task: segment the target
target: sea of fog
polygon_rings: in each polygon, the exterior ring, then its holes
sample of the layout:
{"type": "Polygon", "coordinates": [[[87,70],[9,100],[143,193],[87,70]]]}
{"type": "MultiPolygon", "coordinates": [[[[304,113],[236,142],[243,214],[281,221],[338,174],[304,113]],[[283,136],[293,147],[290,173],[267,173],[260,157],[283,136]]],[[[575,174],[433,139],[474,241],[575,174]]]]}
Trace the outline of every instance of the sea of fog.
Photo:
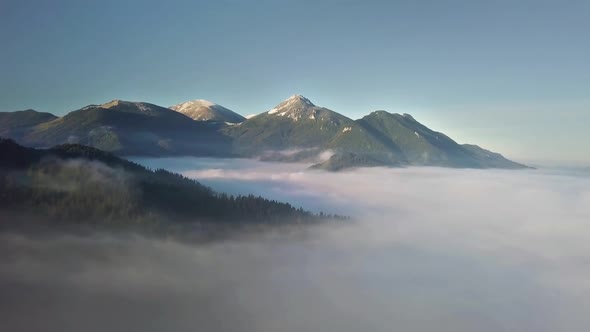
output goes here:
{"type": "Polygon", "coordinates": [[[146,166],[177,171],[219,190],[235,194],[251,193],[283,201],[312,210],[351,215],[355,221],[347,226],[320,226],[302,236],[298,234],[268,233],[201,245],[119,234],[33,236],[5,233],[0,235],[0,331],[340,331],[449,331],[587,332],[590,319],[590,176],[559,171],[533,170],[514,171],[425,168],[388,169],[370,168],[334,173],[306,170],[306,165],[267,163],[250,160],[187,158],[135,159],[146,166]]]}

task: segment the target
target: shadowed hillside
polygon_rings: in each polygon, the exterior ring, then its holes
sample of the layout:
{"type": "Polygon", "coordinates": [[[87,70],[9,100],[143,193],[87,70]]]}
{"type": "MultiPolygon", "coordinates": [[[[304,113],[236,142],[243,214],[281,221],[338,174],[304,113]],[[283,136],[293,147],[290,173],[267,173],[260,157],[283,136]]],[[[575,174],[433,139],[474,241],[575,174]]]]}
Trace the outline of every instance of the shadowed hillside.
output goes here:
{"type": "Polygon", "coordinates": [[[46,222],[118,226],[149,225],[167,223],[241,223],[283,224],[298,223],[313,223],[330,216],[318,216],[287,204],[253,196],[231,196],[216,192],[194,180],[160,169],[154,171],[106,152],[82,145],[62,145],[46,150],[40,150],[22,147],[11,140],[0,139],[0,213],[4,215],[3,222],[9,222],[7,216],[26,213],[30,217],[39,217],[46,222]]]}

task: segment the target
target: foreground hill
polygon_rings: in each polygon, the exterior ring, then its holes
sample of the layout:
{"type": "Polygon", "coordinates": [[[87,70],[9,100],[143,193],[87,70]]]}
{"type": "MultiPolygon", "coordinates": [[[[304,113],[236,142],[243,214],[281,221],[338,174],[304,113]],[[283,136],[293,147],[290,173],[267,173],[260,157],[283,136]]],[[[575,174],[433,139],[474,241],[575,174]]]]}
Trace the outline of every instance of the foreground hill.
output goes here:
{"type": "Polygon", "coordinates": [[[266,160],[295,162],[300,161],[313,162],[320,153],[327,150],[333,153],[332,158],[313,167],[322,169],[338,170],[350,167],[371,166],[430,166],[472,168],[499,168],[516,169],[527,167],[509,160],[497,153],[486,150],[475,145],[461,145],[442,133],[431,130],[407,114],[393,114],[383,111],[376,111],[358,120],[354,120],[327,108],[318,106],[302,95],[294,95],[267,111],[246,119],[218,105],[200,100],[178,104],[170,109],[147,103],[115,100],[101,105],[90,105],[59,118],[50,114],[31,111],[7,113],[0,113],[0,132],[24,145],[36,147],[45,147],[68,143],[84,144],[121,155],[168,156],[201,156],[261,158],[266,160]]]}
{"type": "Polygon", "coordinates": [[[171,109],[187,116],[194,120],[201,121],[223,122],[234,123],[239,123],[247,119],[246,118],[220,105],[204,100],[192,100],[169,107],[171,109]]]}
{"type": "Polygon", "coordinates": [[[0,139],[0,213],[2,222],[9,222],[11,216],[27,213],[27,217],[36,218],[48,222],[130,226],[140,224],[191,222],[208,223],[289,223],[316,222],[323,218],[287,204],[252,196],[231,196],[217,193],[195,181],[164,170],[151,171],[139,165],[99,150],[81,145],[64,145],[45,150],[22,147],[11,140],[0,139]]]}

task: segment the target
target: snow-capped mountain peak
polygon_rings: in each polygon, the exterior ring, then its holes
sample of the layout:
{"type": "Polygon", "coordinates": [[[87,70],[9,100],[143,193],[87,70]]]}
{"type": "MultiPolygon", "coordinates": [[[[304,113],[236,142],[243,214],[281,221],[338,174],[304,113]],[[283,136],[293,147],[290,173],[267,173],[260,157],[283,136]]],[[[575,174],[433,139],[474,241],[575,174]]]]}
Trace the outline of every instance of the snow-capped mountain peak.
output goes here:
{"type": "Polygon", "coordinates": [[[207,100],[198,99],[185,102],[169,107],[171,109],[198,121],[208,121],[225,122],[238,123],[244,121],[244,117],[222,106],[207,100]]]}
{"type": "Polygon", "coordinates": [[[198,100],[193,100],[181,103],[170,107],[172,109],[179,112],[184,113],[182,112],[187,111],[200,107],[211,107],[216,105],[216,104],[207,100],[201,99],[196,99],[198,100]]]}
{"type": "Polygon", "coordinates": [[[291,101],[291,102],[295,101],[296,102],[300,102],[305,104],[309,106],[315,106],[310,100],[303,96],[299,94],[295,94],[288,98],[287,101],[291,101]]]}
{"type": "Polygon", "coordinates": [[[294,120],[298,120],[308,111],[312,110],[317,107],[308,99],[301,95],[297,94],[292,96],[280,103],[272,109],[267,112],[267,114],[281,116],[286,116],[294,120]]]}

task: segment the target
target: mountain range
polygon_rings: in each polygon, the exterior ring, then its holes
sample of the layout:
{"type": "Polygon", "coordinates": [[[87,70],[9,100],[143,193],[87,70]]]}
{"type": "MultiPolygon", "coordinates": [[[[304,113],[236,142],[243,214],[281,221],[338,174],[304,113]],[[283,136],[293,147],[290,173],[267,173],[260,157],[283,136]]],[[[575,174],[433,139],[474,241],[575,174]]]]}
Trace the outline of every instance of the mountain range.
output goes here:
{"type": "Polygon", "coordinates": [[[226,156],[231,142],[218,133],[220,126],[226,126],[223,123],[196,121],[180,113],[167,108],[148,103],[114,100],[100,105],[89,105],[60,117],[31,111],[0,113],[0,135],[11,138],[24,145],[34,147],[48,147],[68,143],[76,143],[94,147],[121,155],[143,155],[154,156],[181,155],[226,156]]]}
{"type": "Polygon", "coordinates": [[[203,100],[195,100],[182,103],[167,108],[148,103],[116,100],[100,105],[89,105],[60,117],[31,110],[12,112],[0,112],[0,135],[11,138],[24,145],[35,147],[47,147],[67,143],[79,143],[121,155],[172,156],[260,157],[266,160],[281,161],[302,161],[315,163],[314,168],[333,170],[364,166],[434,166],[468,168],[498,168],[519,169],[527,166],[509,160],[498,154],[470,144],[459,144],[442,133],[431,130],[408,114],[394,114],[383,111],[375,111],[356,121],[327,108],[317,106],[308,99],[300,95],[294,95],[269,110],[246,119],[240,115],[222,106],[203,100]],[[326,160],[318,160],[318,154],[328,150],[332,156],[326,160]]]}

